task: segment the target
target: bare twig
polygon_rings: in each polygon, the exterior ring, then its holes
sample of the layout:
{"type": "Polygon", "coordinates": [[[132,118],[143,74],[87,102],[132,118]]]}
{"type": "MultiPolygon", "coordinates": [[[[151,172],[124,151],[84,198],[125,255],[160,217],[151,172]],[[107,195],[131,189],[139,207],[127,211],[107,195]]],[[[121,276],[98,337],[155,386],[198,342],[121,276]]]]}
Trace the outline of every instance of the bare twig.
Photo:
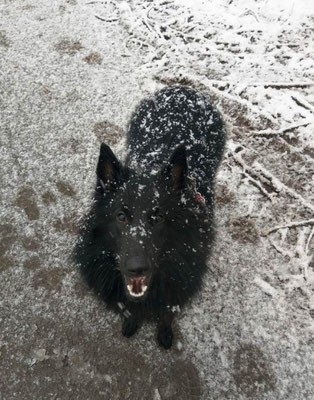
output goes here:
{"type": "MultiPolygon", "coordinates": [[[[255,160],[252,166],[247,165],[240,155],[233,150],[232,147],[236,148],[237,147],[233,142],[229,143],[229,147],[231,147],[230,153],[235,161],[254,179],[258,179],[262,184],[266,185],[271,188],[274,192],[279,193],[283,192],[287,194],[293,198],[298,200],[305,208],[309,209],[314,212],[314,206],[310,203],[306,201],[303,197],[294,190],[283,183],[258,162],[255,160]]],[[[264,191],[262,193],[266,195],[264,191]]]]}
{"type": "Polygon", "coordinates": [[[89,1],[91,2],[87,2],[86,5],[97,4],[106,4],[106,2],[102,1],[89,1]]]}
{"type": "Polygon", "coordinates": [[[233,158],[236,162],[238,164],[243,168],[243,174],[256,186],[257,186],[260,191],[271,201],[273,200],[272,196],[267,192],[260,182],[259,182],[252,177],[257,175],[256,174],[252,169],[252,168],[245,164],[245,163],[241,156],[237,154],[233,153],[231,153],[231,154],[233,158]]]}
{"type": "Polygon", "coordinates": [[[308,232],[309,231],[307,227],[306,227],[302,229],[301,230],[298,236],[296,248],[296,255],[299,261],[300,270],[302,270],[304,279],[307,281],[308,279],[308,270],[309,262],[311,258],[306,253],[306,236],[308,232]]]}
{"type": "Polygon", "coordinates": [[[298,124],[291,125],[284,128],[282,128],[276,131],[268,131],[270,130],[252,132],[253,135],[258,136],[278,136],[286,133],[296,129],[300,127],[309,125],[312,122],[310,121],[305,121],[305,122],[298,124]]]}
{"type": "Polygon", "coordinates": [[[256,20],[258,22],[260,22],[258,17],[256,13],[252,10],[250,9],[246,9],[248,10],[244,10],[246,11],[240,15],[240,17],[244,16],[249,15],[253,16],[256,20]]]}
{"type": "Polygon", "coordinates": [[[253,83],[249,83],[247,86],[255,87],[262,86],[266,88],[271,87],[279,89],[294,88],[292,87],[304,88],[314,86],[314,82],[310,81],[306,82],[269,82],[253,83]]]}
{"type": "Polygon", "coordinates": [[[255,161],[253,165],[254,170],[256,170],[263,176],[270,181],[272,187],[278,192],[284,192],[294,198],[298,200],[305,208],[309,209],[314,212],[314,206],[306,201],[305,199],[294,190],[282,183],[279,179],[269,172],[269,171],[256,161],[255,161]]]}
{"type": "Polygon", "coordinates": [[[239,46],[239,42],[231,41],[224,41],[218,40],[214,42],[216,43],[214,44],[221,45],[219,44],[226,45],[235,46],[239,46]]]}
{"type": "Polygon", "coordinates": [[[306,109],[314,113],[314,106],[312,105],[305,99],[297,93],[295,93],[290,97],[300,106],[301,106],[306,109]]]}
{"type": "Polygon", "coordinates": [[[112,22],[115,22],[119,20],[119,18],[114,18],[108,19],[101,17],[97,15],[95,15],[95,19],[96,18],[100,20],[106,22],[110,22],[108,23],[112,22]]]}
{"type": "Polygon", "coordinates": [[[125,46],[129,51],[128,46],[129,42],[133,42],[132,41],[135,43],[137,43],[141,46],[140,47],[146,46],[147,47],[151,47],[153,46],[149,43],[145,41],[132,36],[130,36],[125,42],[125,46]]]}
{"type": "Polygon", "coordinates": [[[154,400],[162,400],[160,393],[157,387],[154,391],[154,400]]]}
{"type": "Polygon", "coordinates": [[[262,232],[262,236],[266,236],[275,231],[286,228],[291,228],[301,226],[314,225],[314,219],[309,219],[311,220],[301,221],[297,221],[288,223],[284,225],[276,226],[264,232],[262,232]]]}
{"type": "Polygon", "coordinates": [[[267,282],[261,278],[260,277],[256,277],[254,280],[254,283],[266,294],[270,296],[274,297],[278,296],[278,291],[272,286],[267,282]]]}
{"type": "Polygon", "coordinates": [[[235,151],[242,147],[243,146],[241,146],[231,141],[229,142],[229,146],[230,150],[229,153],[237,164],[241,166],[243,170],[243,172],[251,181],[254,185],[258,187],[263,194],[271,201],[273,200],[273,195],[268,192],[262,185],[262,184],[266,184],[268,186],[272,187],[274,192],[278,191],[273,187],[272,186],[270,180],[265,178],[266,177],[254,170],[251,166],[247,165],[243,159],[240,155],[240,153],[235,151]],[[257,177],[258,181],[255,179],[257,177]]]}
{"type": "Polygon", "coordinates": [[[313,227],[310,234],[309,235],[308,239],[306,244],[305,253],[308,254],[309,246],[312,238],[314,234],[314,225],[313,227]]]}
{"type": "Polygon", "coordinates": [[[288,256],[291,260],[294,256],[294,254],[292,252],[285,250],[280,247],[270,238],[269,239],[270,243],[278,252],[284,256],[288,256]]]}
{"type": "Polygon", "coordinates": [[[272,202],[273,201],[273,197],[263,188],[262,184],[249,175],[248,173],[243,171],[244,176],[246,176],[253,184],[255,186],[272,202]]]}

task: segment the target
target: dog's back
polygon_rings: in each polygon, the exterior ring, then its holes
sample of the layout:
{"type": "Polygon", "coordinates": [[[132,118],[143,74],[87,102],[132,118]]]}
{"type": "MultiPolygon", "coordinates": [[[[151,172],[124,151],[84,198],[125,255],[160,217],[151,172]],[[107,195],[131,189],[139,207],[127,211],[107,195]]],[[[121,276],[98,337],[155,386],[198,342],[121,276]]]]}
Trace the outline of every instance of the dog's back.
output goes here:
{"type": "Polygon", "coordinates": [[[174,148],[183,142],[186,146],[190,177],[194,178],[198,189],[209,203],[210,202],[212,182],[223,153],[226,134],[221,116],[207,96],[190,88],[182,87],[168,87],[156,93],[153,97],[143,100],[131,118],[127,136],[128,157],[127,162],[131,167],[147,171],[158,171],[161,165],[167,163],[174,148]]]}

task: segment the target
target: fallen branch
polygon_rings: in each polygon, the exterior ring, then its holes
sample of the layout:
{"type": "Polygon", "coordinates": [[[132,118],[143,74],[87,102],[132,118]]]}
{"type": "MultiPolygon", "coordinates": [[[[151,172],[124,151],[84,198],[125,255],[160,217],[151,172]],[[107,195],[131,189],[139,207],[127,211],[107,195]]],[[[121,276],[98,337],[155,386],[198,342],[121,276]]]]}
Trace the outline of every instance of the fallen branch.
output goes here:
{"type": "Polygon", "coordinates": [[[240,14],[240,17],[249,15],[253,16],[258,23],[260,22],[260,21],[256,13],[254,13],[256,12],[250,9],[247,9],[244,13],[240,14]]]}
{"type": "Polygon", "coordinates": [[[254,83],[250,83],[246,86],[255,87],[262,86],[266,88],[273,87],[273,88],[282,89],[292,88],[295,87],[300,88],[304,88],[314,86],[314,82],[310,81],[308,82],[290,82],[292,83],[286,82],[288,83],[283,82],[279,83],[281,82],[275,83],[277,82],[272,82],[266,83],[268,82],[254,83]]]}
{"type": "Polygon", "coordinates": [[[106,4],[106,2],[104,1],[91,1],[84,4],[86,5],[101,4],[106,4]]]}
{"type": "Polygon", "coordinates": [[[260,182],[253,178],[256,177],[256,174],[251,167],[246,164],[245,163],[241,156],[235,153],[231,153],[232,157],[238,165],[239,164],[243,169],[243,173],[262,193],[263,194],[272,202],[273,198],[272,197],[265,189],[260,182]]]}
{"type": "Polygon", "coordinates": [[[309,209],[314,212],[314,206],[308,202],[299,194],[294,190],[283,183],[258,162],[254,160],[252,167],[247,165],[239,154],[235,153],[234,150],[238,146],[230,140],[229,145],[231,150],[230,153],[233,158],[244,170],[246,172],[254,178],[257,178],[262,184],[266,185],[271,188],[274,192],[278,193],[283,192],[289,195],[293,198],[298,200],[305,208],[309,209]]]}
{"type": "Polygon", "coordinates": [[[256,277],[254,280],[254,283],[266,294],[273,297],[279,296],[277,295],[279,294],[277,290],[267,282],[261,278],[260,277],[256,277]]]}
{"type": "Polygon", "coordinates": [[[282,225],[276,226],[268,230],[269,231],[262,232],[262,236],[264,236],[264,237],[275,231],[286,228],[290,228],[302,226],[314,225],[314,219],[309,219],[311,220],[301,221],[297,221],[288,223],[284,225],[282,225]]]}
{"type": "Polygon", "coordinates": [[[104,1],[89,1],[91,2],[87,2],[86,5],[99,4],[106,4],[106,2],[104,1]]]}
{"type": "Polygon", "coordinates": [[[310,111],[313,113],[314,113],[314,106],[313,106],[305,99],[297,93],[294,93],[291,97],[296,103],[297,104],[310,111]]]}
{"type": "Polygon", "coordinates": [[[249,181],[251,181],[253,185],[257,187],[271,202],[273,201],[273,197],[263,188],[262,184],[255,179],[247,173],[248,172],[243,171],[243,175],[247,177],[249,181]]]}
{"type": "Polygon", "coordinates": [[[298,124],[291,125],[284,128],[280,129],[276,131],[269,131],[269,130],[253,132],[251,133],[255,136],[279,136],[296,129],[300,127],[309,125],[312,122],[310,121],[305,121],[305,122],[298,124]]]}
{"type": "Polygon", "coordinates": [[[292,252],[285,250],[280,247],[270,238],[269,239],[270,243],[275,249],[277,251],[284,256],[288,256],[291,259],[293,259],[294,255],[292,252]]]}
{"type": "Polygon", "coordinates": [[[256,161],[255,161],[253,165],[253,170],[257,169],[258,172],[263,176],[270,181],[271,185],[275,190],[277,192],[282,192],[282,191],[288,194],[292,197],[298,200],[305,208],[309,209],[314,212],[314,206],[306,201],[305,199],[294,190],[284,184],[277,178],[269,172],[269,171],[256,161]]]}
{"type": "Polygon", "coordinates": [[[140,45],[141,49],[143,47],[153,47],[149,42],[139,39],[133,36],[131,36],[127,38],[125,42],[125,48],[129,51],[128,45],[131,41],[140,45]]]}
{"type": "Polygon", "coordinates": [[[119,18],[114,18],[108,19],[101,17],[97,15],[95,15],[95,19],[96,18],[100,20],[106,22],[110,22],[108,23],[112,22],[115,22],[119,20],[119,18]]]}
{"type": "Polygon", "coordinates": [[[310,261],[311,261],[312,257],[307,255],[306,248],[306,237],[309,231],[309,229],[307,228],[303,228],[300,232],[298,236],[296,248],[296,255],[298,259],[299,262],[300,270],[302,270],[305,281],[307,281],[309,277],[308,269],[310,261]]]}
{"type": "Polygon", "coordinates": [[[244,175],[245,175],[251,180],[254,185],[258,187],[263,194],[271,201],[273,200],[273,195],[268,192],[261,184],[265,184],[271,187],[276,193],[277,189],[271,186],[271,181],[261,174],[254,170],[251,166],[247,165],[238,152],[236,152],[239,148],[243,148],[242,146],[237,144],[230,140],[228,144],[229,149],[230,149],[228,153],[230,154],[236,163],[242,167],[244,175]],[[255,179],[257,177],[258,181],[255,179]]]}
{"type": "Polygon", "coordinates": [[[309,235],[308,239],[306,244],[305,253],[308,254],[308,252],[311,240],[314,234],[314,227],[313,227],[310,234],[309,235]]]}
{"type": "Polygon", "coordinates": [[[154,399],[152,400],[162,400],[160,393],[157,387],[154,391],[154,399]]]}

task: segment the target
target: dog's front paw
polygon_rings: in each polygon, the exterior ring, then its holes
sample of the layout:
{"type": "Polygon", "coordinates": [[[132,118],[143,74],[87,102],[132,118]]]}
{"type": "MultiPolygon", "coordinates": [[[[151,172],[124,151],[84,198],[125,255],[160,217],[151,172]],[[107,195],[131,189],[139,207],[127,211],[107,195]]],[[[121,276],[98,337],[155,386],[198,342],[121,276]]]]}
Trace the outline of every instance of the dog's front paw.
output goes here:
{"type": "Polygon", "coordinates": [[[172,346],[173,338],[173,334],[172,330],[170,326],[161,326],[160,328],[159,326],[157,338],[159,345],[166,349],[168,349],[172,346]]]}
{"type": "Polygon", "coordinates": [[[138,328],[138,324],[134,319],[130,318],[126,318],[123,320],[122,329],[122,335],[128,338],[135,334],[138,328]]]}

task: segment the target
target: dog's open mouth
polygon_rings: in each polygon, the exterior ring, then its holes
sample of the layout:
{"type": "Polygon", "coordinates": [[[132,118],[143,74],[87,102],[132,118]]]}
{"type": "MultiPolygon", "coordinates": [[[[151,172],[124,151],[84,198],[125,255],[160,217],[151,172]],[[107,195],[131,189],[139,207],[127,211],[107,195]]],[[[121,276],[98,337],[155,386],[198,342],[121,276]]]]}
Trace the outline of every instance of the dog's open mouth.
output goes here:
{"type": "Polygon", "coordinates": [[[148,287],[147,277],[143,276],[139,277],[133,278],[126,278],[126,284],[129,295],[133,297],[140,297],[144,295],[148,287]]]}

